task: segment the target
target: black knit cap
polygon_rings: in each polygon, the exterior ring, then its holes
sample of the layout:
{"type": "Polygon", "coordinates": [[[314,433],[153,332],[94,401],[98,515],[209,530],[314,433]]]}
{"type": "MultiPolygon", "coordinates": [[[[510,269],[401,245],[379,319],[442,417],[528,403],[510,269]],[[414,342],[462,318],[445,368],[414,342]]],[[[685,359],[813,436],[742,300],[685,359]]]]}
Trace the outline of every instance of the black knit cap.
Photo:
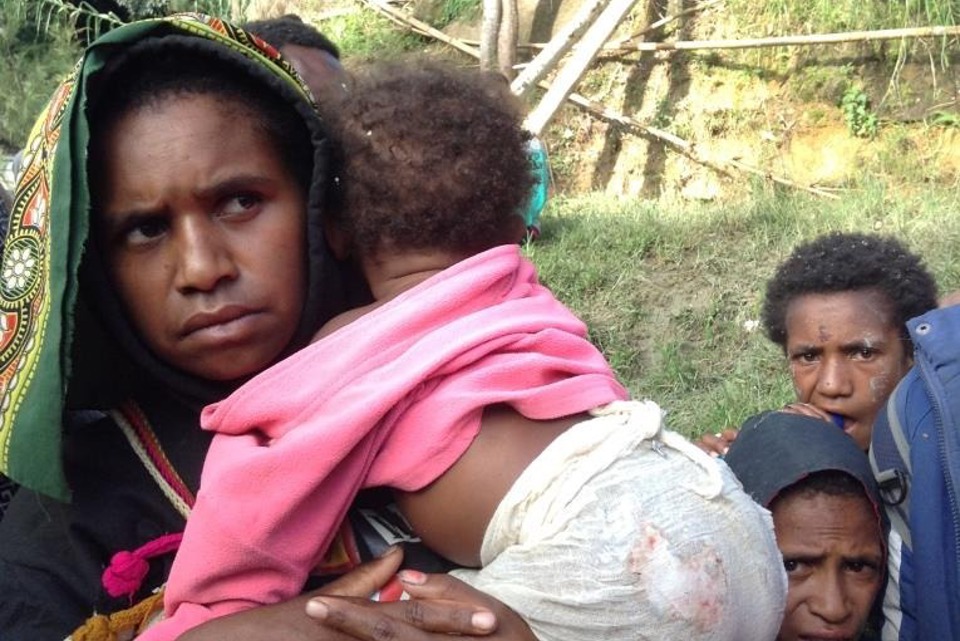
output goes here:
{"type": "Polygon", "coordinates": [[[828,471],[844,472],[859,481],[876,510],[880,509],[879,493],[867,457],[844,431],[831,423],[812,417],[775,411],[753,416],[745,422],[740,433],[725,456],[725,461],[740,481],[745,491],[757,502],[766,507],[785,489],[814,473],[828,471]]]}

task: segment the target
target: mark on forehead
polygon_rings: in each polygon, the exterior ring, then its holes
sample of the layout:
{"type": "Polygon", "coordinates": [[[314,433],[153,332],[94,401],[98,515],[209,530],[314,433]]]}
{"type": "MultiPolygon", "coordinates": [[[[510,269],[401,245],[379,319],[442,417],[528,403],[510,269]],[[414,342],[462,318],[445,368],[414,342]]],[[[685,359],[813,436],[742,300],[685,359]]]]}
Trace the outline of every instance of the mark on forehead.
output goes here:
{"type": "Polygon", "coordinates": [[[830,340],[831,336],[826,325],[818,325],[818,341],[822,342],[826,342],[830,340]]]}

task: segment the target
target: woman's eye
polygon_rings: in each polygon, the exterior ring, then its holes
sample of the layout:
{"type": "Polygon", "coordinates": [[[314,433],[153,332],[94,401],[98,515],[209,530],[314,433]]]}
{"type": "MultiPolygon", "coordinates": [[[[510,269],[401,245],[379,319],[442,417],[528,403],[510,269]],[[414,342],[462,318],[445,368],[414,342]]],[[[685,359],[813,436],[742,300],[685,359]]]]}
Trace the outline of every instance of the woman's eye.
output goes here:
{"type": "Polygon", "coordinates": [[[124,235],[127,241],[131,244],[144,244],[160,236],[167,231],[168,226],[165,220],[158,217],[135,221],[129,226],[124,235]]]}
{"type": "Polygon", "coordinates": [[[221,210],[221,214],[227,216],[240,215],[252,212],[261,204],[262,198],[253,194],[242,194],[231,197],[225,201],[221,210]]]}

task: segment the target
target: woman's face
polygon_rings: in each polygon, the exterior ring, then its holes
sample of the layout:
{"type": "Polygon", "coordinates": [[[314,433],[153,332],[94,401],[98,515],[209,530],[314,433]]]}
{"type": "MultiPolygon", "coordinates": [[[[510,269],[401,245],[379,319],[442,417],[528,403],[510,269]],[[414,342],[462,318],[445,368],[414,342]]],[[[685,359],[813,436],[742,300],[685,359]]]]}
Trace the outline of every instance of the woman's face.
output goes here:
{"type": "Polygon", "coordinates": [[[305,193],[281,160],[273,143],[256,127],[245,108],[231,107],[212,95],[176,95],[134,110],[118,119],[105,134],[101,164],[100,195],[96,220],[98,237],[112,278],[136,331],[159,358],[178,369],[206,379],[226,381],[257,373],[276,359],[291,340],[301,317],[306,285],[305,193]]]}
{"type": "Polygon", "coordinates": [[[777,641],[800,641],[822,639],[834,641],[855,641],[864,629],[872,606],[883,580],[883,560],[882,535],[876,514],[865,496],[836,496],[819,493],[811,495],[800,494],[785,497],[773,504],[773,517],[777,542],[783,556],[789,582],[785,615],[777,641]]]}
{"type": "Polygon", "coordinates": [[[787,343],[786,352],[798,400],[842,417],[844,429],[865,451],[869,445],[874,420],[881,406],[911,365],[910,355],[901,336],[900,328],[894,324],[889,303],[881,293],[871,290],[801,295],[789,303],[786,316],[787,343]]]}

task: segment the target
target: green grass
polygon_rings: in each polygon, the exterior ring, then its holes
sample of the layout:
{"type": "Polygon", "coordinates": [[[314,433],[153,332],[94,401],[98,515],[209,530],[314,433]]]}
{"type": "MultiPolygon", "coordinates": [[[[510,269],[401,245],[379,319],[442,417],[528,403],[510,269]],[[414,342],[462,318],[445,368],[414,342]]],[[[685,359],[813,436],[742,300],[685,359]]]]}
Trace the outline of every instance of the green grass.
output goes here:
{"type": "Polygon", "coordinates": [[[315,22],[315,26],[339,46],[342,57],[348,60],[366,60],[424,49],[425,40],[399,27],[380,15],[368,10],[363,10],[333,17],[315,22]]]}
{"type": "MultiPolygon", "coordinates": [[[[4,88],[0,100],[0,151],[13,152],[24,144],[35,119],[60,80],[70,71],[82,52],[82,48],[78,41],[76,27],[78,23],[87,25],[97,33],[102,33],[119,24],[114,17],[103,17],[87,7],[80,10],[63,0],[8,0],[0,4],[0,87],[4,88]]],[[[134,18],[157,16],[185,10],[199,11],[221,16],[230,16],[231,0],[124,0],[134,18]]]]}
{"type": "Polygon", "coordinates": [[[749,2],[745,0],[731,0],[727,7],[734,15],[749,16],[755,24],[774,25],[777,33],[805,32],[810,33],[890,28],[913,26],[942,25],[955,25],[960,14],[960,0],[770,0],[761,3],[749,2]]]}
{"type": "Polygon", "coordinates": [[[955,215],[960,191],[933,189],[907,197],[889,198],[882,188],[875,186],[846,195],[840,202],[758,188],[753,199],[738,206],[679,205],[668,209],[643,201],[616,200],[596,195],[553,201],[545,218],[543,236],[527,250],[546,284],[587,322],[593,337],[633,394],[658,401],[668,412],[671,427],[691,436],[737,424],[754,412],[779,406],[791,399],[792,392],[782,354],[765,337],[761,329],[750,331],[744,325],[758,318],[765,282],[797,243],[834,229],[896,234],[927,259],[945,292],[960,286],[960,262],[954,250],[960,245],[960,219],[955,215]]]}

